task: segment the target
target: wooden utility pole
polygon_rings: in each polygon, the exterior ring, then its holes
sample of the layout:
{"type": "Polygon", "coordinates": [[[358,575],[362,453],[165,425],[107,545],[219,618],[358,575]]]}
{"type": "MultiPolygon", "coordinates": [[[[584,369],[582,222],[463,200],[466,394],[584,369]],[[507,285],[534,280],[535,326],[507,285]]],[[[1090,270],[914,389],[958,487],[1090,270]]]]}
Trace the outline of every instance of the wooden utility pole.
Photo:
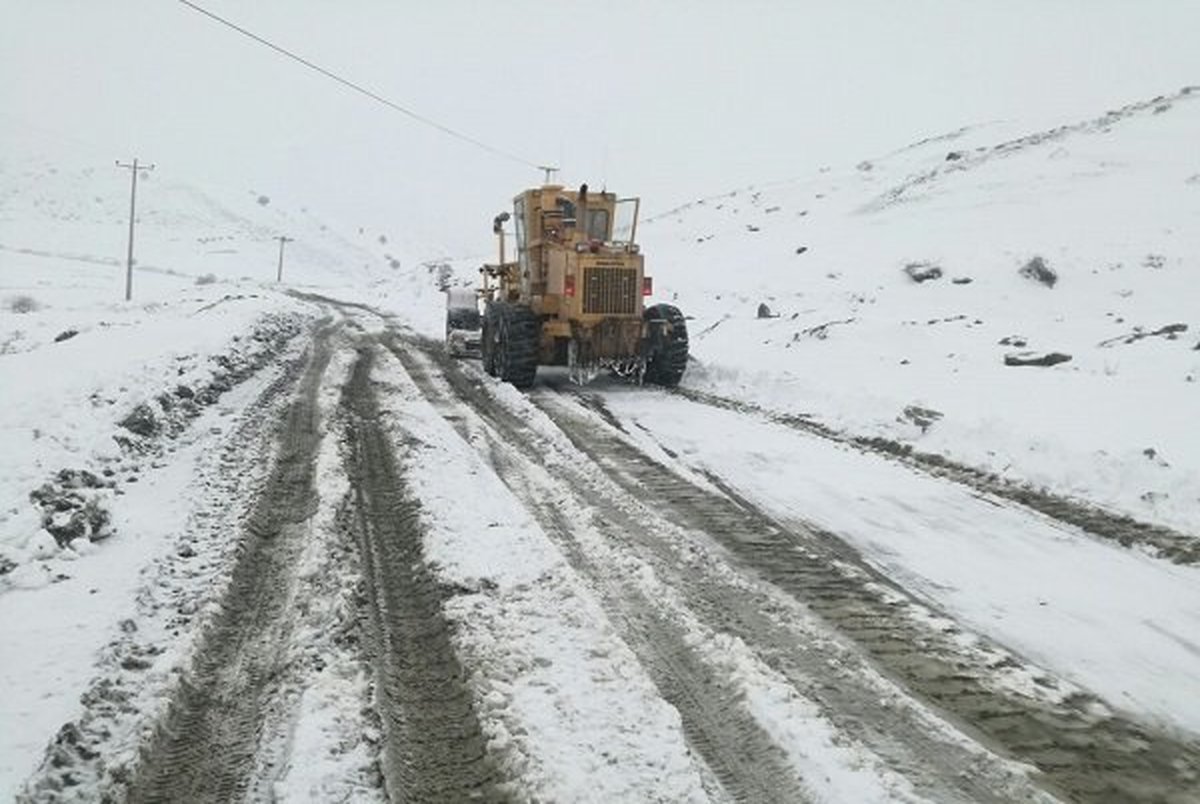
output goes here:
{"type": "Polygon", "coordinates": [[[125,293],[125,300],[130,302],[132,294],[132,278],[136,193],[137,179],[139,170],[146,170],[151,171],[155,169],[155,164],[146,165],[140,164],[136,158],[130,163],[122,163],[117,159],[116,166],[131,170],[131,192],[128,249],[127,256],[127,267],[125,293]]]}
{"type": "Polygon", "coordinates": [[[281,282],[283,273],[283,265],[284,247],[287,242],[293,242],[295,239],[284,236],[277,236],[273,239],[279,240],[280,244],[278,265],[277,274],[277,282],[281,282]]]}

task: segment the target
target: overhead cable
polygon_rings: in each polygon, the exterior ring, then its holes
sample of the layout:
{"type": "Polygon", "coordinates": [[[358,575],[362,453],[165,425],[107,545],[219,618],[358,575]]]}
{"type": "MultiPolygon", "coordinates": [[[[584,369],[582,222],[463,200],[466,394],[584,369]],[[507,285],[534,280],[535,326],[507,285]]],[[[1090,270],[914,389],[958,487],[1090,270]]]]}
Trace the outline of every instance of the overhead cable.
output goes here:
{"type": "Polygon", "coordinates": [[[189,0],[177,0],[182,4],[293,60],[329,78],[346,87],[407,116],[420,123],[435,129],[447,135],[468,143],[495,155],[531,167],[538,167],[535,163],[488,144],[402,106],[358,84],[312,62],[287,49],[280,46],[212,12],[189,0]]]}

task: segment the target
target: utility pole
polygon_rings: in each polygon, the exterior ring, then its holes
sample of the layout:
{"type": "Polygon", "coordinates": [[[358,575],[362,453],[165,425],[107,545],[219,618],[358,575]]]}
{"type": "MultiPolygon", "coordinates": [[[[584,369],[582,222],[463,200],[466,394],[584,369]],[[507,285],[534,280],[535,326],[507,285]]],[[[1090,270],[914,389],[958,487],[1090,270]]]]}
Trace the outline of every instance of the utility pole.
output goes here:
{"type": "Polygon", "coordinates": [[[136,193],[137,179],[139,170],[155,170],[155,164],[146,165],[142,164],[135,158],[131,164],[123,163],[117,160],[116,165],[121,168],[129,169],[131,173],[131,195],[127,263],[125,295],[125,300],[130,302],[132,294],[132,278],[136,193]]]}
{"type": "Polygon", "coordinates": [[[293,242],[295,239],[280,235],[273,238],[280,242],[279,257],[277,273],[277,282],[282,282],[283,266],[284,247],[287,242],[293,242]]]}

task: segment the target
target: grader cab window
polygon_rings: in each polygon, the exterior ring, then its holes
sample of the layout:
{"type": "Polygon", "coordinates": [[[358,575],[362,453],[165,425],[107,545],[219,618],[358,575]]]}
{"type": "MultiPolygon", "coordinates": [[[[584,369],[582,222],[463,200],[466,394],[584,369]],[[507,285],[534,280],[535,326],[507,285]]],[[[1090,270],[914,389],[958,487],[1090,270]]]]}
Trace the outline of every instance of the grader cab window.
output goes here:
{"type": "Polygon", "coordinates": [[[517,251],[517,257],[520,273],[524,275],[528,267],[527,246],[526,207],[524,198],[520,198],[515,201],[513,218],[517,251]]]}
{"type": "Polygon", "coordinates": [[[624,198],[617,200],[615,210],[615,219],[612,240],[623,243],[636,243],[637,222],[640,205],[640,198],[624,198]]]}
{"type": "Polygon", "coordinates": [[[607,209],[591,209],[587,211],[587,221],[586,232],[589,240],[596,240],[605,241],[609,240],[609,213],[607,209]]]}
{"type": "Polygon", "coordinates": [[[513,217],[518,251],[522,251],[526,248],[525,227],[525,207],[524,198],[517,200],[514,205],[514,213],[513,217]]]}
{"type": "Polygon", "coordinates": [[[558,197],[556,201],[557,210],[561,217],[561,222],[564,227],[574,227],[576,224],[576,205],[567,198],[558,197]]]}

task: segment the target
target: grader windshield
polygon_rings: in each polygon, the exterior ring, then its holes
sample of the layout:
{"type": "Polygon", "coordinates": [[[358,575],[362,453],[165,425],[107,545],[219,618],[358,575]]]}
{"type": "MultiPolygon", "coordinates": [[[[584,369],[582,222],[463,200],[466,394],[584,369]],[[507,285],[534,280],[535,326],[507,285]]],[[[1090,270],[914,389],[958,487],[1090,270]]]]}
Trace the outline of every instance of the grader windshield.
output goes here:
{"type": "Polygon", "coordinates": [[[615,220],[612,233],[611,240],[618,243],[632,244],[636,242],[636,235],[638,219],[638,215],[640,208],[640,198],[626,198],[615,201],[615,220]]]}

